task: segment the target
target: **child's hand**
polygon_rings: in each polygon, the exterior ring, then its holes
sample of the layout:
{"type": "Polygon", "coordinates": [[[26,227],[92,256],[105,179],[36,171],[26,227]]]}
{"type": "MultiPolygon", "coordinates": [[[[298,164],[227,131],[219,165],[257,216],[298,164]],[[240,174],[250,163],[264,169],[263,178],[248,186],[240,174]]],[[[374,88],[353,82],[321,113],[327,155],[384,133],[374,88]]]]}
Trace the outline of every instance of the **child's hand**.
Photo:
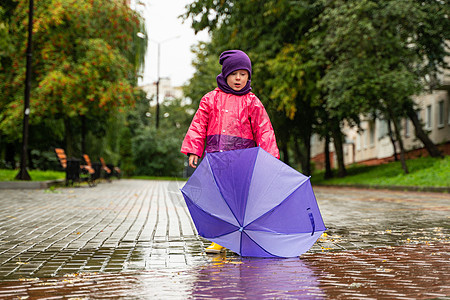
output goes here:
{"type": "Polygon", "coordinates": [[[194,154],[190,154],[189,157],[189,166],[193,167],[191,168],[196,168],[196,166],[198,162],[199,156],[198,156],[194,154]]]}

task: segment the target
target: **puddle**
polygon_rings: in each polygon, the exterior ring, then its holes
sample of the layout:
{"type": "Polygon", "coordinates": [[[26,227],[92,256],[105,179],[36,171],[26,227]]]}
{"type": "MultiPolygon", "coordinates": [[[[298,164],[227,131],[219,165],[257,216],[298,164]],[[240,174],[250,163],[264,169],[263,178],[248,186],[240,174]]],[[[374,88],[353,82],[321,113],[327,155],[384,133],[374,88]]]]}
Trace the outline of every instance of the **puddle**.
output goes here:
{"type": "Polygon", "coordinates": [[[139,299],[169,298],[180,299],[255,299],[260,298],[283,299],[336,299],[359,298],[394,299],[415,298],[441,298],[450,295],[448,268],[450,244],[446,243],[438,244],[421,244],[364,250],[318,253],[311,253],[300,258],[277,259],[244,258],[234,255],[224,254],[206,257],[209,262],[190,267],[178,268],[164,268],[144,271],[109,273],[78,273],[52,278],[28,278],[0,282],[0,299],[15,299],[76,298],[81,299],[104,298],[139,299]]]}

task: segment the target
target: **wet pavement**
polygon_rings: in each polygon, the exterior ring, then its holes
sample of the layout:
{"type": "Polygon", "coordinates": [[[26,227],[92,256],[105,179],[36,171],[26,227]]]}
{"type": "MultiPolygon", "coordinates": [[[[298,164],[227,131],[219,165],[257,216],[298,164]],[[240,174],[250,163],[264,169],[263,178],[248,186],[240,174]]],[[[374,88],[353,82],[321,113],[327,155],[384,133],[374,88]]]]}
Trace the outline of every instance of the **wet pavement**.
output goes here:
{"type": "Polygon", "coordinates": [[[197,235],[179,189],[184,182],[120,180],[112,183],[102,183],[95,187],[63,188],[54,190],[0,190],[0,299],[87,299],[110,298],[135,299],[255,299],[449,299],[450,293],[449,194],[316,187],[314,188],[327,230],[310,251],[298,258],[282,259],[242,258],[230,252],[218,255],[206,255],[203,249],[208,242],[197,235]]]}

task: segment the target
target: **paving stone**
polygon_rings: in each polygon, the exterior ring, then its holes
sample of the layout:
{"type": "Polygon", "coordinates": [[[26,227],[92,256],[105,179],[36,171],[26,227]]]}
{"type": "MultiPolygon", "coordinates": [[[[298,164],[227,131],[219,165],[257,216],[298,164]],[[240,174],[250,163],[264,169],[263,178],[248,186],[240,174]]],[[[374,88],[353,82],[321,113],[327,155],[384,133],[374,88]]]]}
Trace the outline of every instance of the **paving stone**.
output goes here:
{"type": "Polygon", "coordinates": [[[128,180],[120,180],[90,188],[61,188],[52,193],[41,190],[0,190],[0,298],[19,298],[40,299],[44,295],[59,298],[103,298],[107,297],[144,298],[241,298],[387,299],[440,298],[450,296],[449,260],[449,224],[450,196],[446,194],[316,187],[315,192],[328,231],[301,259],[251,259],[239,257],[229,251],[217,256],[204,254],[204,248],[210,242],[198,236],[180,191],[183,182],[128,180]]]}

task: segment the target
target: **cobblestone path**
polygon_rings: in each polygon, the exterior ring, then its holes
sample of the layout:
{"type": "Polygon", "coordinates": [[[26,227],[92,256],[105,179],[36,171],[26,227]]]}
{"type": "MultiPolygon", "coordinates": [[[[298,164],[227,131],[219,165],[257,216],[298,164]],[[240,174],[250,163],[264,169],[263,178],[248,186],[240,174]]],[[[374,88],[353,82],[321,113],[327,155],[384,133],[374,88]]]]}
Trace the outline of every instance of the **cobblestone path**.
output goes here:
{"type": "Polygon", "coordinates": [[[268,259],[242,258],[230,252],[217,256],[206,255],[203,249],[208,242],[197,235],[180,191],[183,182],[128,180],[119,180],[112,183],[102,183],[95,187],[63,188],[54,190],[0,190],[0,299],[120,298],[129,299],[245,298],[366,299],[444,299],[450,295],[449,222],[450,198],[449,194],[330,188],[314,188],[323,217],[328,230],[307,254],[295,259],[268,259]]]}

